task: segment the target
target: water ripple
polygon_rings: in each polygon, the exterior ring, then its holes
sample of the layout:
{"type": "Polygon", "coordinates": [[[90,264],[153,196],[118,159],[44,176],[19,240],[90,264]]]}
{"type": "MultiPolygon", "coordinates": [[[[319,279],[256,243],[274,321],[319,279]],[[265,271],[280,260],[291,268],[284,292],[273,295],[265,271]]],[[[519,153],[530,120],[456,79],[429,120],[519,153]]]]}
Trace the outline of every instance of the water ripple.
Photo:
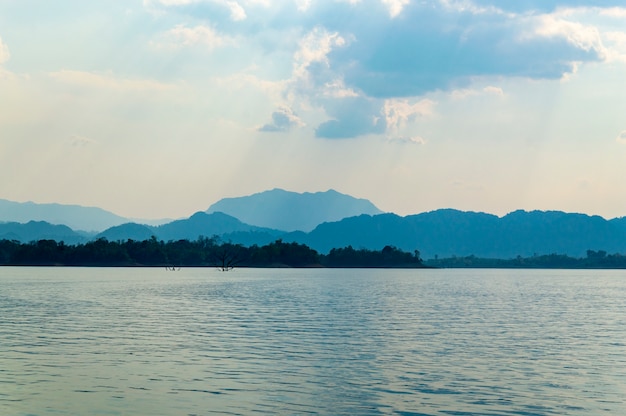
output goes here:
{"type": "Polygon", "coordinates": [[[157,269],[0,268],[0,415],[203,415],[208,414],[451,415],[553,415],[626,414],[626,311],[626,273],[614,271],[395,270],[243,270],[225,273],[204,269],[184,269],[175,274],[157,269]]]}

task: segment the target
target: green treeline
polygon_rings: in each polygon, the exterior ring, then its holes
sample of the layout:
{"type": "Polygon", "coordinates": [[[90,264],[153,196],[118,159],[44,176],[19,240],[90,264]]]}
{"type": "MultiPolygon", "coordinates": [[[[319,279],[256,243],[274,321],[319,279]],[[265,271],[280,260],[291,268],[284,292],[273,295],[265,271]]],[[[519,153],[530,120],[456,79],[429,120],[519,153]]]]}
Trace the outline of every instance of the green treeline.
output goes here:
{"type": "Polygon", "coordinates": [[[164,242],[154,238],[143,241],[111,241],[100,239],[83,244],[69,245],[51,240],[40,240],[25,244],[14,241],[0,240],[0,265],[56,265],[79,266],[132,266],[203,267],[212,266],[224,270],[229,270],[235,267],[424,267],[417,251],[412,254],[387,245],[380,251],[375,251],[362,249],[356,250],[351,247],[333,250],[327,255],[323,255],[305,245],[296,243],[286,243],[281,240],[260,247],[256,245],[250,247],[221,241],[216,237],[211,238],[201,237],[195,241],[184,240],[164,242]]]}
{"type": "Polygon", "coordinates": [[[519,256],[512,259],[497,259],[481,258],[474,256],[443,258],[441,259],[432,259],[427,261],[426,265],[439,268],[530,268],[559,269],[626,269],[626,255],[618,254],[609,254],[605,251],[587,250],[586,257],[578,258],[572,257],[562,254],[535,255],[531,257],[523,257],[519,256]]]}
{"type": "Polygon", "coordinates": [[[508,259],[492,259],[473,256],[444,258],[437,258],[422,262],[419,251],[409,253],[389,245],[378,251],[349,247],[332,249],[327,255],[321,254],[305,245],[293,242],[287,243],[281,240],[262,246],[253,245],[249,247],[222,241],[217,237],[209,238],[201,237],[194,241],[184,240],[164,242],[154,238],[143,241],[109,241],[103,238],[83,244],[69,245],[51,240],[40,240],[25,244],[16,241],[0,240],[0,265],[31,266],[59,265],[72,266],[154,266],[177,267],[216,267],[223,270],[229,270],[235,267],[289,267],[380,268],[416,268],[423,267],[446,268],[545,268],[580,269],[591,268],[626,269],[626,255],[588,250],[585,257],[576,258],[561,254],[538,255],[508,259]]]}

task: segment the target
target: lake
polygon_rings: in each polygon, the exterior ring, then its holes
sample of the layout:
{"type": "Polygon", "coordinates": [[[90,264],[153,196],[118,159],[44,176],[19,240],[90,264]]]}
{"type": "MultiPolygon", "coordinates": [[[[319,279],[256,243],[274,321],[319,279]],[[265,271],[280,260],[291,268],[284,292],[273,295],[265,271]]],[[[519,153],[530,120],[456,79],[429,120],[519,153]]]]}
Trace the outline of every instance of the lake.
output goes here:
{"type": "Polygon", "coordinates": [[[626,271],[536,270],[433,270],[239,269],[229,272],[188,268],[176,272],[145,268],[0,268],[0,415],[145,415],[270,414],[385,415],[626,415],[626,271]]]}

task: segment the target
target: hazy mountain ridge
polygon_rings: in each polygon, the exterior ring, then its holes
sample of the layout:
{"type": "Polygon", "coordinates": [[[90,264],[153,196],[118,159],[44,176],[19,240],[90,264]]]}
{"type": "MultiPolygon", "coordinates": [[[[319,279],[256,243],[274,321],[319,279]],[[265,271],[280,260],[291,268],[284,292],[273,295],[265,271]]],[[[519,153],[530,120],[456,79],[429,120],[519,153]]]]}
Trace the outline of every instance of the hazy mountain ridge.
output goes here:
{"type": "Polygon", "coordinates": [[[272,190],[262,192],[247,196],[232,198],[224,198],[210,206],[206,213],[222,212],[238,219],[245,223],[261,227],[286,231],[310,231],[320,224],[326,222],[331,222],[363,214],[374,215],[383,213],[376,206],[366,199],[360,199],[331,190],[312,193],[297,193],[276,188],[272,190]]]}
{"type": "Polygon", "coordinates": [[[5,223],[0,223],[0,240],[13,240],[25,243],[37,240],[48,239],[58,241],[63,241],[67,244],[74,244],[87,242],[93,235],[93,234],[76,231],[65,225],[56,225],[43,221],[30,221],[26,223],[11,222],[5,223]]]}
{"type": "Polygon", "coordinates": [[[612,253],[626,253],[626,218],[606,220],[601,217],[552,211],[515,211],[501,218],[490,214],[443,209],[404,217],[395,214],[363,215],[321,224],[309,233],[299,231],[287,233],[277,230],[252,226],[226,214],[199,212],[188,218],[155,227],[132,223],[113,227],[95,236],[76,232],[67,227],[38,222],[0,224],[0,238],[13,239],[24,242],[42,239],[52,239],[70,244],[84,242],[94,238],[106,238],[111,241],[144,240],[153,237],[165,241],[184,239],[195,240],[200,236],[211,237],[217,234],[222,240],[247,245],[264,245],[279,239],[289,242],[302,243],[322,253],[326,253],[333,248],[351,247],[379,250],[386,245],[391,245],[407,251],[419,250],[424,258],[476,255],[487,258],[511,258],[556,253],[579,257],[585,256],[587,250],[602,250],[612,253]]]}
{"type": "Polygon", "coordinates": [[[146,224],[156,225],[172,220],[147,220],[126,218],[97,207],[88,207],[77,205],[71,205],[51,203],[17,202],[0,199],[0,222],[5,222],[26,223],[32,221],[41,221],[56,225],[65,225],[75,230],[81,230],[89,232],[97,232],[105,230],[109,228],[131,222],[140,222],[146,224]]]}
{"type": "Polygon", "coordinates": [[[335,247],[350,245],[356,248],[378,249],[387,244],[409,251],[419,249],[424,258],[475,255],[479,257],[507,258],[555,253],[584,257],[587,249],[626,253],[626,221],[619,219],[608,221],[599,216],[553,211],[515,211],[500,218],[490,214],[444,209],[405,217],[387,214],[370,217],[366,216],[356,217],[333,223],[322,224],[306,236],[293,239],[323,252],[335,247]]]}
{"type": "Polygon", "coordinates": [[[85,207],[77,205],[49,204],[40,204],[32,202],[17,202],[0,199],[0,220],[8,222],[25,223],[32,221],[43,221],[52,224],[61,225],[65,225],[75,230],[98,231],[106,229],[113,226],[122,224],[130,220],[96,207],[85,207]]]}
{"type": "MultiPolygon", "coordinates": [[[[95,238],[106,238],[111,241],[144,240],[153,236],[164,241],[185,239],[194,240],[201,236],[210,237],[217,235],[223,240],[246,245],[265,245],[278,239],[305,244],[323,254],[334,248],[351,247],[379,250],[388,244],[406,251],[419,250],[424,258],[474,255],[489,258],[511,258],[556,253],[579,257],[584,256],[587,250],[602,250],[612,253],[626,253],[626,217],[607,220],[602,217],[556,211],[514,211],[502,217],[485,213],[460,211],[452,209],[441,209],[403,217],[390,213],[372,215],[362,214],[335,221],[322,222],[309,232],[299,231],[287,232],[269,227],[260,227],[221,212],[198,212],[188,218],[156,226],[127,222],[109,228],[99,234],[74,231],[65,225],[54,225],[41,221],[0,223],[0,238],[28,242],[41,239],[51,239],[72,244],[85,242],[95,238]]],[[[306,202],[312,194],[297,194],[279,190],[254,195],[264,197],[301,195],[306,202]]],[[[298,204],[288,210],[283,199],[282,216],[289,217],[288,211],[298,218],[298,204]]],[[[334,197],[341,194],[331,191],[315,194],[317,198],[324,195],[334,197]]],[[[239,205],[252,201],[243,196],[235,201],[239,205]]],[[[258,209],[259,205],[250,204],[249,209],[258,209]]],[[[265,214],[266,219],[274,218],[272,214],[265,214]]]]}

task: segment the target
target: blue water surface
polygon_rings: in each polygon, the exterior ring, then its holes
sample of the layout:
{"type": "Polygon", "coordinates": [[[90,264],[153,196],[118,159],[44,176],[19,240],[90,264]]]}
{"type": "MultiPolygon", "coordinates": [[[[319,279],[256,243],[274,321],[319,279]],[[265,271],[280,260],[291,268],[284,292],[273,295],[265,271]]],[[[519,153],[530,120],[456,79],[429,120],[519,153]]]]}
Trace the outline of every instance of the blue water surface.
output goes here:
{"type": "Polygon", "coordinates": [[[175,272],[152,268],[0,268],[0,415],[247,415],[251,414],[406,415],[626,415],[626,271],[475,270],[239,269],[229,272],[189,268],[175,272]]]}

